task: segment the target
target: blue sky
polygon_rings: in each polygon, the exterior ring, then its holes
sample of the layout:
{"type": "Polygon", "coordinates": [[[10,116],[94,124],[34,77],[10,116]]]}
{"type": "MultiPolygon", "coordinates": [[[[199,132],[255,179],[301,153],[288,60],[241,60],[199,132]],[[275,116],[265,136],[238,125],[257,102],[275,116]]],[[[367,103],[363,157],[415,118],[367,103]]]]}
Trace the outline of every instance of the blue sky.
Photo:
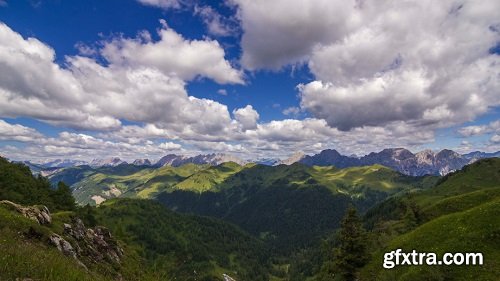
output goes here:
{"type": "Polygon", "coordinates": [[[474,1],[410,1],[406,3],[313,0],[273,1],[229,0],[223,1],[140,0],[80,1],[37,0],[15,1],[0,1],[0,84],[0,153],[6,157],[41,161],[58,158],[88,159],[115,156],[130,159],[146,157],[156,159],[167,153],[188,154],[218,152],[234,154],[243,158],[283,158],[296,152],[314,153],[332,147],[343,153],[360,155],[390,147],[406,147],[413,151],[449,148],[463,153],[476,150],[500,151],[500,61],[499,57],[500,25],[497,1],[485,1],[480,5],[474,1]]]}

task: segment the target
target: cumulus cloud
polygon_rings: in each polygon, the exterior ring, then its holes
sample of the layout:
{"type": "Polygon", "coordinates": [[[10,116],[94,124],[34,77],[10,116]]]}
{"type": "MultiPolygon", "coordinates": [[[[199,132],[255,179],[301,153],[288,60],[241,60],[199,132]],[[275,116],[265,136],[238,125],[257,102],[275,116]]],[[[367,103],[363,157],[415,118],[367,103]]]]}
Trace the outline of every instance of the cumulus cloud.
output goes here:
{"type": "Polygon", "coordinates": [[[359,10],[365,22],[338,41],[331,44],[316,46],[308,65],[318,80],[301,87],[302,106],[315,116],[325,118],[330,125],[346,130],[365,125],[383,125],[393,121],[414,122],[418,125],[436,123],[438,127],[472,120],[477,116],[486,112],[489,108],[500,104],[500,94],[497,89],[500,84],[500,57],[489,53],[489,49],[500,39],[500,34],[491,27],[499,23],[494,11],[500,7],[495,1],[483,3],[468,1],[460,5],[446,0],[428,6],[425,1],[395,3],[391,5],[366,1],[359,10]]]}
{"type": "Polygon", "coordinates": [[[179,144],[171,142],[164,142],[159,145],[159,148],[167,150],[177,150],[181,148],[182,146],[179,144]]]}
{"type": "Polygon", "coordinates": [[[490,140],[491,142],[495,144],[500,144],[500,135],[498,134],[494,135],[490,138],[490,140]]]}
{"type": "Polygon", "coordinates": [[[66,67],[62,68],[54,62],[55,58],[54,50],[45,44],[34,38],[24,38],[4,24],[0,22],[0,72],[5,73],[0,78],[0,116],[8,117],[27,116],[60,126],[68,126],[79,129],[100,130],[115,130],[121,127],[121,120],[149,123],[174,131],[189,132],[200,134],[217,135],[231,123],[230,115],[226,106],[212,100],[190,97],[185,88],[185,80],[201,75],[223,82],[240,82],[239,75],[224,58],[224,50],[214,41],[189,41],[164,26],[159,30],[162,40],[155,42],[121,38],[106,42],[100,52],[109,61],[107,66],[100,65],[94,58],[79,56],[66,57],[66,67]],[[129,57],[130,52],[143,56],[129,57]],[[112,48],[117,51],[113,55],[109,54],[112,48]],[[176,52],[175,59],[170,58],[176,52]],[[186,60],[181,62],[180,57],[186,60]]]}
{"type": "Polygon", "coordinates": [[[146,157],[157,158],[163,154],[172,152],[183,153],[182,145],[171,142],[156,143],[143,139],[139,142],[135,143],[107,140],[86,134],[78,133],[63,132],[59,133],[57,137],[48,137],[42,135],[31,128],[24,127],[20,125],[10,125],[10,129],[5,130],[5,124],[0,122],[0,139],[5,140],[13,140],[24,143],[24,147],[14,146],[9,145],[2,147],[2,154],[10,158],[19,160],[32,159],[45,160],[63,157],[84,160],[90,160],[95,158],[118,157],[128,160],[130,160],[140,157],[146,157]]]}
{"type": "Polygon", "coordinates": [[[194,15],[199,16],[205,25],[209,34],[216,36],[230,36],[234,34],[236,30],[231,20],[222,16],[215,10],[209,6],[204,6],[194,5],[194,15]]]}
{"type": "Polygon", "coordinates": [[[242,64],[249,69],[276,69],[289,64],[305,62],[317,80],[299,87],[302,109],[309,111],[315,117],[325,119],[330,126],[346,130],[364,126],[383,126],[393,122],[403,121],[414,125],[416,129],[426,125],[431,129],[469,121],[486,112],[492,107],[500,105],[500,57],[488,51],[500,40],[498,16],[496,12],[500,7],[499,1],[463,1],[459,3],[455,1],[308,1],[304,0],[286,1],[257,1],[235,0],[244,32],[242,40],[243,53],[242,64]]]}
{"type": "Polygon", "coordinates": [[[104,44],[101,53],[110,63],[124,67],[154,67],[161,71],[164,75],[176,76],[184,80],[192,80],[198,76],[205,77],[212,79],[219,83],[228,83],[243,84],[242,73],[232,67],[230,63],[224,58],[225,53],[223,49],[217,41],[208,39],[202,40],[187,40],[166,25],[165,21],[161,19],[162,27],[158,31],[159,41],[152,41],[150,34],[144,30],[137,38],[116,38],[104,44]]]}
{"type": "Polygon", "coordinates": [[[299,115],[301,111],[302,110],[298,107],[287,107],[289,108],[285,108],[282,112],[284,115],[291,116],[295,116],[295,117],[299,115]]]}
{"type": "Polygon", "coordinates": [[[244,32],[241,43],[243,50],[242,62],[245,67],[252,70],[264,68],[278,69],[290,63],[305,62],[316,44],[333,42],[339,39],[349,29],[350,21],[349,15],[354,11],[355,1],[307,0],[296,0],[292,1],[286,0],[271,1],[259,0],[232,0],[238,7],[238,15],[244,32]]]}
{"type": "Polygon", "coordinates": [[[252,105],[247,105],[246,107],[233,110],[233,114],[235,119],[241,126],[242,130],[244,130],[255,129],[257,126],[257,122],[259,118],[259,115],[257,111],[253,109],[252,105]]]}
{"type": "Polygon", "coordinates": [[[463,127],[458,130],[459,134],[464,137],[468,137],[478,135],[482,135],[494,132],[496,132],[500,131],[500,120],[495,120],[497,121],[493,121],[488,124],[484,125],[476,125],[463,127]]]}
{"type": "Polygon", "coordinates": [[[0,119],[0,140],[15,141],[23,141],[21,142],[33,141],[37,139],[42,138],[42,134],[40,134],[37,130],[17,124],[11,124],[4,121],[0,119]]]}

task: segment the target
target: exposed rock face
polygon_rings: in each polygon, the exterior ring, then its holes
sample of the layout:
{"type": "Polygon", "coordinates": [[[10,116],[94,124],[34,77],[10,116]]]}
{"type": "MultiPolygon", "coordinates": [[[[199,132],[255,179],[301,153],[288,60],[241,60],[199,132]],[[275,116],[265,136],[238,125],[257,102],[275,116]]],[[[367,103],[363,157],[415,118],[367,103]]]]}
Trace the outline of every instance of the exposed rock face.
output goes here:
{"type": "MultiPolygon", "coordinates": [[[[120,263],[124,254],[123,250],[112,236],[109,230],[102,226],[97,226],[93,228],[86,228],[82,220],[78,218],[74,218],[70,223],[64,223],[64,230],[62,234],[52,233],[47,236],[49,244],[54,246],[65,255],[74,258],[82,267],[87,268],[80,260],[81,256],[94,263],[106,262],[115,263],[120,263]]],[[[29,206],[25,207],[7,200],[2,200],[0,204],[6,205],[10,208],[20,213],[24,216],[42,225],[52,224],[52,219],[49,209],[44,206],[29,206]]],[[[27,234],[40,240],[44,235],[32,227],[27,234]]]]}
{"type": "Polygon", "coordinates": [[[44,225],[51,224],[52,220],[52,218],[49,209],[45,206],[31,206],[25,207],[7,200],[2,200],[0,203],[1,204],[7,205],[14,209],[18,212],[22,214],[24,216],[37,222],[42,225],[44,225]]]}
{"type": "Polygon", "coordinates": [[[290,165],[294,163],[298,162],[303,159],[303,158],[307,156],[302,152],[296,152],[290,157],[284,160],[278,162],[277,164],[280,165],[278,164],[290,165]]]}
{"type": "Polygon", "coordinates": [[[141,166],[151,166],[152,164],[150,160],[145,158],[143,159],[138,159],[134,160],[132,164],[134,165],[141,166]]]}
{"type": "Polygon", "coordinates": [[[226,274],[223,274],[223,280],[226,281],[236,281],[235,279],[226,274]]]}
{"type": "Polygon", "coordinates": [[[407,175],[415,176],[430,175],[444,175],[460,169],[464,166],[482,158],[489,157],[499,157],[500,153],[483,153],[477,152],[464,155],[459,154],[451,150],[443,150],[436,153],[430,150],[425,150],[414,154],[408,150],[403,148],[394,148],[390,149],[385,149],[379,152],[374,152],[359,158],[346,156],[342,155],[335,150],[325,150],[316,155],[304,157],[297,162],[309,165],[327,166],[332,165],[338,168],[343,168],[357,166],[363,166],[376,164],[380,164],[393,169],[407,175]]]}
{"type": "Polygon", "coordinates": [[[105,159],[95,159],[91,161],[89,165],[92,167],[114,167],[122,164],[126,164],[128,163],[124,161],[119,158],[115,157],[111,158],[105,159]]]}
{"type": "Polygon", "coordinates": [[[228,162],[234,162],[240,165],[246,164],[247,162],[241,159],[231,155],[221,153],[213,154],[199,155],[191,157],[184,156],[180,155],[170,154],[163,157],[154,165],[161,167],[166,165],[175,167],[190,163],[197,164],[202,164],[217,165],[228,162]]]}
{"type": "Polygon", "coordinates": [[[97,262],[108,260],[119,264],[123,255],[123,249],[118,246],[117,242],[113,238],[110,232],[107,228],[101,226],[97,226],[93,228],[86,228],[81,219],[77,218],[72,221],[72,224],[64,224],[64,234],[74,238],[78,244],[78,255],[89,257],[92,261],[97,262]]]}
{"type": "Polygon", "coordinates": [[[49,236],[49,240],[53,245],[57,247],[57,249],[67,256],[70,256],[76,259],[77,259],[77,256],[75,251],[72,245],[67,241],[63,238],[57,234],[54,233],[49,236]]]}

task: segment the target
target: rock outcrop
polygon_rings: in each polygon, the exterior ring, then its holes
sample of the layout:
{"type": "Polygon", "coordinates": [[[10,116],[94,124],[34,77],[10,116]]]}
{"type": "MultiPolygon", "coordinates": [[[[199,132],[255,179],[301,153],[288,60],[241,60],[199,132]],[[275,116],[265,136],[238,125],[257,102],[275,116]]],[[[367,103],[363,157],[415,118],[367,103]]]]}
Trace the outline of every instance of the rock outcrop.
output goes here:
{"type": "Polygon", "coordinates": [[[31,206],[25,207],[7,200],[1,200],[0,204],[6,205],[20,213],[24,216],[37,222],[41,225],[51,224],[52,218],[49,209],[45,206],[41,205],[37,206],[31,206]]]}
{"type": "Polygon", "coordinates": [[[81,219],[75,217],[71,224],[64,224],[64,234],[73,238],[78,244],[78,255],[80,256],[84,255],[94,262],[101,262],[106,260],[117,263],[120,263],[123,255],[123,249],[119,247],[117,241],[112,236],[109,230],[102,226],[97,226],[93,228],[86,228],[81,219]]]}
{"type": "MultiPolygon", "coordinates": [[[[51,232],[48,234],[33,227],[26,233],[28,237],[40,239],[46,237],[48,243],[56,247],[59,251],[65,255],[74,258],[83,267],[87,269],[81,258],[92,263],[99,263],[106,262],[119,264],[124,254],[123,250],[106,227],[98,226],[88,229],[80,218],[73,218],[71,223],[64,223],[64,230],[62,234],[51,232]]],[[[49,209],[45,206],[23,206],[3,199],[0,204],[4,205],[43,226],[51,225],[52,219],[49,209]]]]}

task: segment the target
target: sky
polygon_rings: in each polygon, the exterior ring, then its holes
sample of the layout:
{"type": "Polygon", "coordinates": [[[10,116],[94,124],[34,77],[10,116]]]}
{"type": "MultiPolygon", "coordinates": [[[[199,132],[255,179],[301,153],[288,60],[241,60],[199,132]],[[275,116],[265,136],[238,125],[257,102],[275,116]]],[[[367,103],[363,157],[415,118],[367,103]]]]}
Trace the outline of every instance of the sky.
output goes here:
{"type": "Polygon", "coordinates": [[[500,2],[495,0],[476,1],[454,0],[408,0],[404,1],[374,0],[225,0],[215,1],[193,0],[99,0],[77,1],[47,0],[0,0],[0,155],[15,160],[46,161],[65,158],[85,160],[114,157],[130,160],[141,158],[157,159],[167,154],[229,153],[244,159],[285,158],[299,151],[310,154],[333,148],[344,154],[360,156],[389,147],[404,147],[412,151],[450,149],[463,153],[479,150],[489,152],[500,151],[500,2]]]}

